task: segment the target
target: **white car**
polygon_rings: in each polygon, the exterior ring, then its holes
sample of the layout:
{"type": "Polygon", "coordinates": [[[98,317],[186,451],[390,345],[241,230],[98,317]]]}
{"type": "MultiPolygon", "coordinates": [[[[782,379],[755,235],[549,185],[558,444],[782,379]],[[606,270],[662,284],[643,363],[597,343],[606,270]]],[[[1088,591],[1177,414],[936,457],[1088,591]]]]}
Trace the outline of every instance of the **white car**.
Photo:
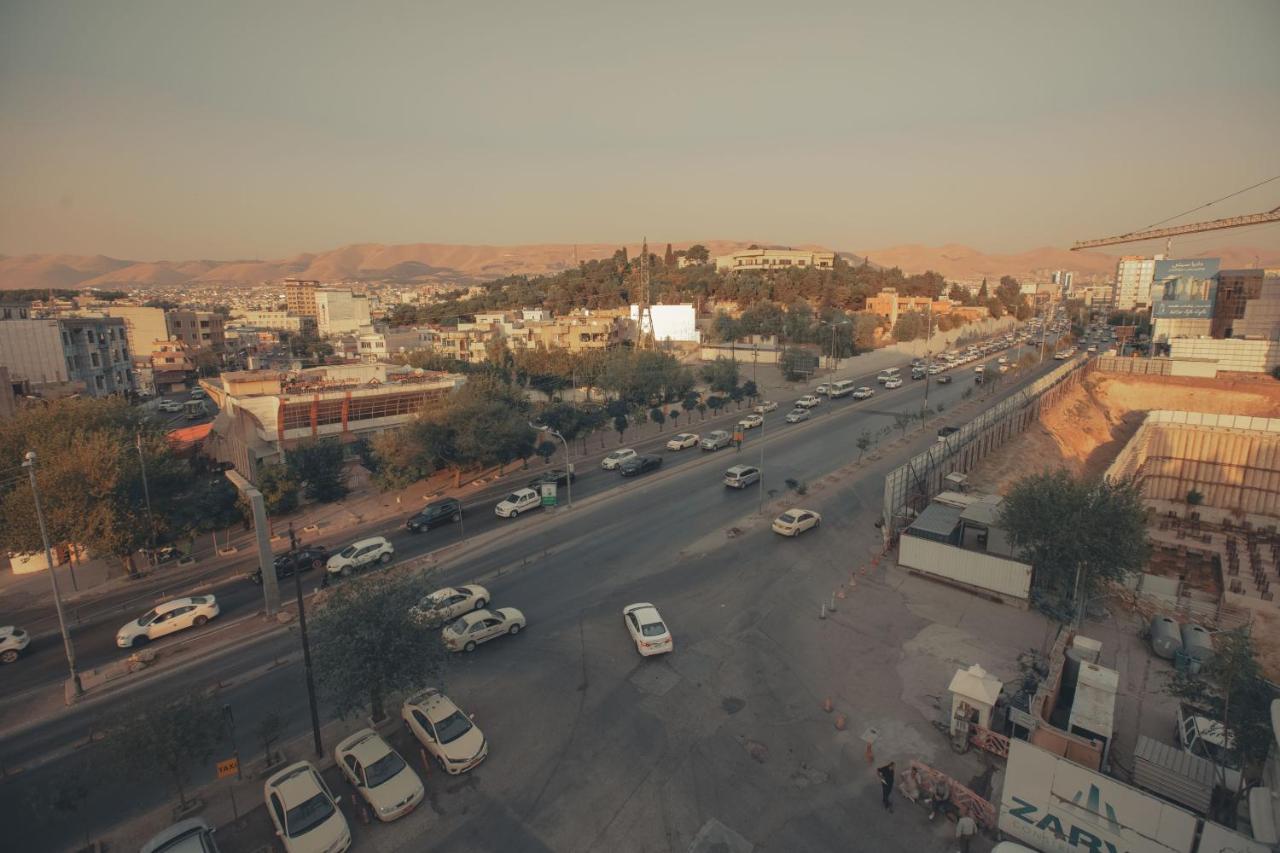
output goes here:
{"type": "Polygon", "coordinates": [[[285,768],[268,778],[263,787],[266,809],[284,846],[286,853],[340,853],[350,848],[351,838],[349,827],[338,805],[340,798],[332,794],[320,775],[309,762],[301,761],[285,768]]]}
{"type": "Polygon", "coordinates": [[[697,434],[687,433],[681,433],[672,437],[665,445],[668,450],[678,451],[684,449],[697,446],[701,438],[697,434]]]}
{"type": "Polygon", "coordinates": [[[486,588],[478,585],[465,585],[458,587],[447,587],[436,591],[423,598],[417,605],[410,610],[410,614],[415,623],[425,625],[437,625],[444,624],[467,612],[484,608],[491,597],[486,588]]]}
{"type": "Polygon", "coordinates": [[[941,373],[946,369],[946,365],[942,364],[933,364],[927,368],[927,373],[930,375],[935,375],[941,373]]]}
{"type": "Polygon", "coordinates": [[[997,360],[998,364],[1003,365],[1008,363],[1008,359],[1007,356],[1001,355],[997,360]]]}
{"type": "Polygon", "coordinates": [[[828,395],[830,390],[828,384],[821,384],[816,387],[814,394],[819,395],[828,395]]]}
{"type": "Polygon", "coordinates": [[[798,407],[809,409],[817,406],[821,404],[821,398],[814,395],[805,395],[798,399],[794,405],[798,407]]]}
{"type": "Polygon", "coordinates": [[[818,526],[821,522],[821,516],[817,512],[799,508],[792,508],[783,513],[774,520],[771,527],[774,532],[782,535],[794,537],[805,531],[818,526]]]}
{"type": "Polygon", "coordinates": [[[616,470],[621,464],[621,463],[638,455],[634,449],[626,448],[613,451],[606,456],[601,463],[601,467],[606,470],[616,470]]]}
{"type": "Polygon", "coordinates": [[[860,386],[850,395],[855,399],[867,399],[875,395],[875,390],[873,388],[866,386],[860,386]]]}
{"type": "Polygon", "coordinates": [[[623,611],[624,621],[639,653],[643,656],[648,656],[672,652],[674,647],[673,638],[654,605],[647,603],[636,603],[626,606],[623,611]]]}
{"type": "Polygon", "coordinates": [[[743,417],[737,425],[745,430],[759,427],[763,424],[764,420],[762,416],[757,414],[753,414],[743,417]]]}
{"type": "Polygon", "coordinates": [[[380,821],[389,822],[408,814],[422,801],[425,791],[420,778],[398,753],[372,729],[361,729],[343,740],[335,747],[334,758],[346,779],[367,803],[371,811],[380,821]]]}
{"type": "Polygon", "coordinates": [[[974,368],[974,373],[981,374],[985,372],[985,365],[979,365],[974,368]]]}
{"type": "Polygon", "coordinates": [[[23,651],[30,645],[30,635],[24,630],[15,626],[0,627],[0,663],[6,664],[15,662],[23,651]]]}
{"type": "Polygon", "coordinates": [[[327,573],[348,576],[353,572],[378,563],[387,564],[394,558],[395,548],[385,537],[377,536],[355,541],[341,551],[329,557],[326,566],[327,573]]]}
{"type": "Polygon", "coordinates": [[[128,623],[117,632],[116,643],[119,648],[131,648],[187,628],[202,626],[219,615],[220,609],[216,599],[212,594],[175,599],[159,604],[137,619],[128,623]]]}
{"type": "Polygon", "coordinates": [[[797,423],[810,418],[811,414],[810,410],[805,408],[795,408],[785,416],[786,423],[797,423]]]}
{"type": "Polygon", "coordinates": [[[454,621],[443,630],[442,636],[444,644],[450,651],[473,651],[477,645],[503,635],[516,635],[528,624],[522,612],[515,608],[500,608],[493,611],[485,610],[478,610],[465,614],[454,621]]]}
{"type": "Polygon", "coordinates": [[[196,387],[190,393],[189,398],[193,400],[202,400],[207,398],[207,394],[203,388],[196,387]]]}
{"type": "Polygon", "coordinates": [[[458,775],[478,765],[488,754],[487,740],[469,716],[464,713],[438,689],[427,688],[407,698],[402,707],[402,718],[419,743],[436,759],[441,769],[452,775],[458,775]]]}
{"type": "Polygon", "coordinates": [[[765,400],[754,407],[754,411],[759,414],[766,414],[777,409],[778,405],[775,401],[765,400]]]}
{"type": "Polygon", "coordinates": [[[176,401],[169,399],[163,399],[159,401],[158,406],[159,411],[171,413],[180,413],[183,409],[182,405],[176,401]]]}
{"type": "Polygon", "coordinates": [[[884,387],[886,390],[890,390],[902,387],[903,383],[902,379],[898,377],[894,377],[889,379],[884,383],[884,387]]]}
{"type": "Polygon", "coordinates": [[[180,821],[172,825],[153,837],[141,848],[140,853],[218,853],[218,849],[214,836],[214,829],[202,818],[197,817],[180,821]]]}
{"type": "Polygon", "coordinates": [[[514,491],[495,506],[495,514],[502,518],[515,518],[522,512],[538,507],[541,503],[541,498],[538,492],[529,488],[525,488],[514,491]]]}

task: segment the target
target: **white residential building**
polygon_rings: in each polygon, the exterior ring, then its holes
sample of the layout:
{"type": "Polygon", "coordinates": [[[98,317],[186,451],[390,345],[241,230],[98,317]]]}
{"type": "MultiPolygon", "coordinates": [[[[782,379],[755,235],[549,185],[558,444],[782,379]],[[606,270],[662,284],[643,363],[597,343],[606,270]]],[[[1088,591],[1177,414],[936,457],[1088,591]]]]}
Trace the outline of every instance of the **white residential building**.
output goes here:
{"type": "Polygon", "coordinates": [[[356,333],[371,325],[371,319],[368,298],[362,295],[356,295],[349,289],[318,289],[314,292],[317,326],[320,336],[326,336],[356,333]]]}
{"type": "Polygon", "coordinates": [[[1163,255],[1157,255],[1153,257],[1135,256],[1127,256],[1120,259],[1117,266],[1113,305],[1115,310],[1130,310],[1149,307],[1151,303],[1151,288],[1153,281],[1156,261],[1165,259],[1163,255]]]}
{"type": "Polygon", "coordinates": [[[815,267],[822,269],[832,269],[835,256],[833,252],[817,252],[805,250],[775,249],[748,249],[715,258],[717,271],[755,271],[815,267]]]}

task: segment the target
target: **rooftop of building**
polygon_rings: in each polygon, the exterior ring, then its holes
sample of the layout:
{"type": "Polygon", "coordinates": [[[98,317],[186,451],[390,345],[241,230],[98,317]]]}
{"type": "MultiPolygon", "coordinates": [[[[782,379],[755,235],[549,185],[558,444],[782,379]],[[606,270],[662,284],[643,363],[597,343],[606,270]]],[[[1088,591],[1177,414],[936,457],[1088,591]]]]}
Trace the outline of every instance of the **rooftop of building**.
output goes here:
{"type": "Polygon", "coordinates": [[[375,389],[380,387],[449,382],[456,384],[460,375],[380,362],[325,365],[293,371],[267,370],[252,370],[228,372],[217,378],[204,381],[216,388],[236,397],[260,397],[307,393],[348,391],[359,389],[375,389]]]}

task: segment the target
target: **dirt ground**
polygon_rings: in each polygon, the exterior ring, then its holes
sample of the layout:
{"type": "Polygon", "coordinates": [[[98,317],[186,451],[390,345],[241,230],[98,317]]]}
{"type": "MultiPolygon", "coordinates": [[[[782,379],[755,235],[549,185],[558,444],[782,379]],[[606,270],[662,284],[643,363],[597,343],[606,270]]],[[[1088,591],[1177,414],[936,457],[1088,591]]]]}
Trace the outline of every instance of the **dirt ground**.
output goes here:
{"type": "Polygon", "coordinates": [[[1041,421],[969,472],[969,482],[977,490],[1004,493],[1019,477],[1064,467],[1076,474],[1101,475],[1140,426],[1144,412],[1156,409],[1274,417],[1280,417],[1280,382],[1118,375],[1093,372],[1060,399],[1057,405],[1042,415],[1041,421]]]}

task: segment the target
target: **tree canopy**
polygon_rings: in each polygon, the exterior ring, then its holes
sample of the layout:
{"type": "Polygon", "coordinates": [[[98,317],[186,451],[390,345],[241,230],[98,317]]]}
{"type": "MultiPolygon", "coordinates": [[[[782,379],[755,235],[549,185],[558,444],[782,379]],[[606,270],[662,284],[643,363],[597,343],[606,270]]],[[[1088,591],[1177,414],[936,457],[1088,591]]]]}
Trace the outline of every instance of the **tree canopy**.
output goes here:
{"type": "Polygon", "coordinates": [[[312,657],[320,688],[342,717],[368,706],[375,721],[385,718],[384,702],[390,694],[440,682],[448,653],[441,641],[439,630],[418,625],[410,611],[433,590],[429,579],[418,575],[384,572],[340,583],[321,594],[311,622],[312,657]]]}
{"type": "Polygon", "coordinates": [[[186,790],[194,764],[208,764],[223,736],[225,720],[221,709],[200,692],[188,692],[165,697],[152,697],[135,702],[113,720],[108,727],[106,744],[121,775],[131,783],[159,772],[170,783],[182,806],[187,805],[186,790]]]}
{"type": "Polygon", "coordinates": [[[1145,511],[1137,485],[1131,480],[1110,481],[1076,477],[1062,469],[1053,472],[1028,475],[1015,483],[1002,504],[1000,524],[1033,567],[1035,588],[1043,608],[1067,620],[1086,600],[1099,594],[1109,581],[1119,581],[1144,567],[1149,555],[1145,529],[1145,511]]]}

